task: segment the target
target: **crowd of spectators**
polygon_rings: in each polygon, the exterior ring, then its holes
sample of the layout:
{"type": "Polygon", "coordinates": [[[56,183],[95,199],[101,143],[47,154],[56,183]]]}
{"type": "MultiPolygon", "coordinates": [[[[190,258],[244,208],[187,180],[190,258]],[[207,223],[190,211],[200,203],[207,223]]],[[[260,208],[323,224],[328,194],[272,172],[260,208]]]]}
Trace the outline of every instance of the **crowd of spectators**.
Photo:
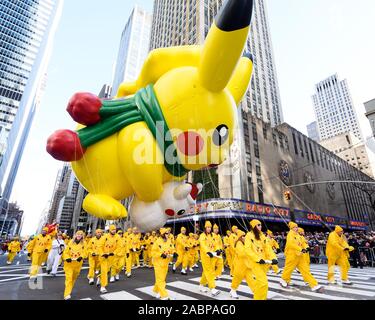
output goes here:
{"type": "MultiPolygon", "coordinates": [[[[352,246],[356,249],[350,254],[350,261],[352,266],[355,267],[371,266],[375,265],[375,231],[368,232],[359,231],[355,232],[348,232],[344,234],[350,246],[352,246]]],[[[329,236],[329,232],[306,232],[305,235],[311,249],[310,255],[312,263],[326,263],[327,261],[325,255],[325,247],[329,236]]],[[[284,249],[286,241],[287,232],[275,233],[276,239],[279,243],[281,248],[284,249]]]]}

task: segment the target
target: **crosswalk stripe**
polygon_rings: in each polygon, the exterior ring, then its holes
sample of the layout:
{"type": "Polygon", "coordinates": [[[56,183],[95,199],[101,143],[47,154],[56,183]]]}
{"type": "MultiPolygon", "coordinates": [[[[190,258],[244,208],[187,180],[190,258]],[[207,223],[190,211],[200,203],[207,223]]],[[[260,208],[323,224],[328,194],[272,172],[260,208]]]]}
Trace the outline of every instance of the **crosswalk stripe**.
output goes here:
{"type": "MultiPolygon", "coordinates": [[[[375,276],[375,270],[366,268],[364,269],[356,269],[351,268],[349,271],[349,273],[360,275],[364,275],[365,274],[373,276],[375,276]]],[[[311,268],[313,270],[326,272],[328,271],[328,267],[327,265],[321,266],[313,265],[312,263],[311,268]]],[[[337,271],[339,271],[339,267],[337,265],[335,269],[337,271]]]]}
{"type": "Polygon", "coordinates": [[[117,292],[109,293],[99,296],[105,300],[140,300],[142,299],[138,297],[125,291],[119,291],[117,292]]]}
{"type": "MultiPolygon", "coordinates": [[[[335,300],[354,300],[352,299],[343,297],[339,297],[332,295],[317,293],[311,291],[297,290],[294,288],[283,288],[278,284],[280,283],[275,283],[269,280],[268,284],[270,289],[278,290],[284,292],[295,293],[300,294],[304,296],[322,298],[320,299],[335,300]]],[[[231,280],[231,276],[223,276],[222,278],[229,280],[231,280]]],[[[287,297],[289,296],[288,294],[287,297]]]]}
{"type": "Polygon", "coordinates": [[[5,282],[13,281],[16,280],[25,279],[29,278],[29,275],[24,275],[26,276],[22,276],[8,279],[0,280],[0,283],[5,282]]]}
{"type": "MultiPolygon", "coordinates": [[[[193,284],[186,282],[179,281],[168,284],[168,285],[177,288],[197,294],[205,297],[209,297],[216,300],[228,300],[228,296],[222,293],[217,296],[213,297],[210,292],[205,293],[199,291],[199,285],[193,284]]],[[[196,277],[195,282],[199,282],[201,278],[197,278],[196,277]]],[[[245,300],[245,297],[241,297],[240,295],[240,300],[245,300]]],[[[189,279],[190,281],[194,279],[189,279]]]]}
{"type": "Polygon", "coordinates": [[[0,277],[13,277],[26,276],[23,274],[18,274],[20,273],[16,274],[0,274],[0,277]]]}
{"type": "Polygon", "coordinates": [[[19,268],[27,266],[30,266],[30,263],[26,264],[12,265],[4,266],[0,267],[0,269],[15,268],[19,268]]]}
{"type": "MultiPolygon", "coordinates": [[[[229,294],[230,289],[231,291],[230,285],[230,283],[228,287],[228,282],[227,282],[219,280],[215,281],[217,288],[218,289],[222,291],[221,295],[225,292],[226,298],[226,300],[230,300],[231,298],[229,294]],[[224,290],[222,289],[225,289],[225,291],[224,290]]],[[[237,291],[238,297],[239,295],[239,300],[249,300],[253,299],[245,295],[250,295],[252,294],[248,288],[246,287],[248,286],[240,285],[237,291]]],[[[199,283],[200,282],[200,278],[193,278],[195,279],[190,279],[190,281],[198,282],[199,283]]]]}
{"type": "MultiPolygon", "coordinates": [[[[370,292],[362,290],[356,289],[346,288],[335,286],[326,286],[325,289],[329,291],[334,291],[343,293],[359,295],[360,296],[375,297],[375,292],[370,292]]],[[[300,285],[304,285],[304,282],[302,281],[295,280],[294,283],[300,285]]]]}
{"type": "MultiPolygon", "coordinates": [[[[366,277],[362,276],[352,275],[349,274],[350,277],[357,280],[369,280],[372,278],[370,277],[366,277]]],[[[320,276],[325,277],[327,276],[327,272],[319,272],[312,270],[311,269],[311,273],[315,275],[319,275],[320,276]]],[[[340,275],[340,273],[336,272],[335,271],[335,275],[340,275]]]]}
{"type": "MultiPolygon", "coordinates": [[[[196,298],[186,295],[167,289],[169,296],[172,300],[197,300],[196,298]]],[[[155,295],[155,293],[153,291],[153,286],[149,286],[149,287],[140,288],[136,289],[136,290],[144,293],[150,296],[154,297],[155,295]]],[[[169,286],[170,284],[171,283],[166,284],[169,286]]]]}
{"type": "MultiPolygon", "coordinates": [[[[354,284],[350,286],[350,288],[359,289],[363,289],[373,291],[375,291],[375,284],[367,284],[359,283],[356,281],[352,281],[353,283],[354,284]]],[[[315,279],[320,283],[318,284],[327,285],[328,285],[328,280],[324,277],[313,274],[315,279]]],[[[300,275],[292,275],[291,278],[293,280],[303,280],[303,277],[300,275]]],[[[269,279],[276,280],[274,281],[281,279],[276,276],[272,275],[268,275],[269,279]]]]}
{"type": "MultiPolygon", "coordinates": [[[[268,293],[267,297],[268,299],[272,299],[278,297],[280,297],[288,299],[288,300],[292,298],[289,295],[288,297],[283,295],[280,293],[269,290],[268,293]]],[[[252,293],[250,289],[247,285],[242,285],[242,284],[238,287],[237,292],[241,292],[243,294],[247,294],[252,295],[252,293]]],[[[217,281],[216,282],[217,286],[227,288],[228,282],[219,280],[217,281]]],[[[293,296],[294,300],[309,300],[302,298],[293,296]]]]}
{"type": "MultiPolygon", "coordinates": [[[[367,278],[364,280],[354,276],[350,274],[348,274],[349,278],[352,279],[353,279],[353,281],[359,284],[369,284],[369,282],[370,278],[367,278]]],[[[322,279],[327,280],[327,273],[322,273],[324,274],[318,273],[317,274],[314,270],[310,270],[313,275],[318,278],[322,279]]],[[[336,278],[341,279],[341,274],[338,272],[337,272],[334,274],[336,278]]],[[[297,272],[293,272],[292,275],[295,276],[301,276],[301,274],[297,272]]],[[[375,287],[375,282],[373,284],[375,287]]],[[[275,274],[270,274],[273,275],[275,274]]],[[[371,282],[370,283],[371,285],[371,282]]]]}
{"type": "Polygon", "coordinates": [[[20,269],[15,269],[3,271],[0,271],[0,275],[1,274],[9,273],[17,271],[29,270],[29,268],[18,268],[20,269]]]}
{"type": "MultiPolygon", "coordinates": [[[[241,284],[237,290],[237,293],[240,298],[239,300],[248,300],[251,298],[243,295],[252,295],[252,293],[250,289],[247,285],[243,285],[241,284]]],[[[268,293],[268,299],[273,299],[277,297],[279,298],[283,298],[287,300],[293,299],[296,300],[309,300],[301,297],[291,296],[286,296],[280,293],[269,290],[268,293]]],[[[215,281],[217,286],[221,288],[227,289],[226,292],[229,292],[231,289],[231,283],[226,281],[218,280],[216,281],[215,281]]],[[[195,279],[190,279],[190,281],[199,282],[201,278],[193,278],[195,279]]],[[[224,276],[221,278],[231,280],[230,276],[224,276]]],[[[229,298],[230,300],[230,295],[229,298]]]]}
{"type": "Polygon", "coordinates": [[[89,298],[85,298],[83,299],[79,299],[82,300],[90,300],[91,301],[93,299],[89,298]]]}
{"type": "MultiPolygon", "coordinates": [[[[354,274],[349,271],[348,274],[351,278],[353,278],[357,280],[369,280],[374,277],[373,276],[369,274],[364,273],[364,272],[356,274],[354,274]]],[[[312,269],[312,264],[310,268],[311,273],[318,276],[327,277],[327,273],[328,269],[324,270],[317,270],[313,268],[312,269]]],[[[335,276],[341,276],[341,274],[339,270],[337,268],[334,273],[335,273],[335,276]]],[[[294,273],[296,274],[300,274],[295,271],[294,273]]]]}

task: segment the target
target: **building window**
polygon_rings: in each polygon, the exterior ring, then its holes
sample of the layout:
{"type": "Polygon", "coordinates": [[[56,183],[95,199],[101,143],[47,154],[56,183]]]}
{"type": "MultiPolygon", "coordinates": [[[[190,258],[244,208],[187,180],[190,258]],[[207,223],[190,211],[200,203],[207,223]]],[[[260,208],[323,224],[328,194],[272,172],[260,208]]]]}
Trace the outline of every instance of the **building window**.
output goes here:
{"type": "Polygon", "coordinates": [[[257,176],[261,176],[261,170],[260,166],[257,165],[256,168],[256,172],[257,176]]]}
{"type": "Polygon", "coordinates": [[[263,136],[264,140],[267,140],[267,128],[265,127],[263,127],[263,136]]]}
{"type": "Polygon", "coordinates": [[[253,136],[253,140],[256,142],[258,142],[257,130],[256,125],[253,124],[252,128],[253,136]]]}
{"type": "Polygon", "coordinates": [[[307,140],[303,139],[304,141],[305,150],[306,154],[308,160],[310,160],[309,154],[306,141],[307,140]]]}
{"type": "Polygon", "coordinates": [[[303,148],[301,136],[299,134],[298,139],[300,155],[303,157],[304,157],[304,153],[303,148]]]}
{"type": "Polygon", "coordinates": [[[258,145],[254,145],[254,153],[255,157],[259,159],[260,158],[259,147],[258,145]]]}
{"type": "Polygon", "coordinates": [[[275,133],[274,132],[272,133],[273,141],[274,145],[277,145],[277,137],[275,133]]]}
{"type": "Polygon", "coordinates": [[[311,158],[313,163],[315,163],[314,155],[313,152],[311,143],[309,140],[309,146],[311,158]]]}

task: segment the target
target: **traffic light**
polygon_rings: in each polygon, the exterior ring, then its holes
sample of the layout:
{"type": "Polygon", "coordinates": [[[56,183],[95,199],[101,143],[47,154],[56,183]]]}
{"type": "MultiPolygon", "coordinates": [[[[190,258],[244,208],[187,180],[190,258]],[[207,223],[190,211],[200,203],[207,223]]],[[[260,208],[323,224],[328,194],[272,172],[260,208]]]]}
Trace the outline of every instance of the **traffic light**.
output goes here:
{"type": "Polygon", "coordinates": [[[286,201],[290,201],[291,199],[291,192],[288,190],[284,192],[284,198],[286,201]]]}

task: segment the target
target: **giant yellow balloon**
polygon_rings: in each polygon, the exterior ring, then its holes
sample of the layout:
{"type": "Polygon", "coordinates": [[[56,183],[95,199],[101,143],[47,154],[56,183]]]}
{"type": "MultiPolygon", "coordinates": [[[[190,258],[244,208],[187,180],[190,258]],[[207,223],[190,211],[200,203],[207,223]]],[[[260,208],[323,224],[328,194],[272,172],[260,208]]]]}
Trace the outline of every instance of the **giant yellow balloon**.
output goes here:
{"type": "Polygon", "coordinates": [[[84,209],[91,214],[104,219],[119,219],[127,216],[127,211],[119,201],[134,194],[140,201],[153,202],[159,199],[163,191],[163,184],[172,181],[183,181],[189,171],[219,165],[223,162],[232,142],[236,125],[236,109],[247,89],[251,78],[253,64],[251,54],[243,54],[249,32],[253,6],[253,0],[228,0],[216,18],[203,46],[187,46],[156,49],[150,53],[137,80],[131,83],[122,83],[114,100],[101,100],[93,95],[85,93],[78,93],[70,100],[67,111],[80,126],[76,132],[65,130],[58,131],[49,138],[46,150],[57,160],[72,162],[73,169],[80,182],[89,192],[83,203],[84,209]]]}

